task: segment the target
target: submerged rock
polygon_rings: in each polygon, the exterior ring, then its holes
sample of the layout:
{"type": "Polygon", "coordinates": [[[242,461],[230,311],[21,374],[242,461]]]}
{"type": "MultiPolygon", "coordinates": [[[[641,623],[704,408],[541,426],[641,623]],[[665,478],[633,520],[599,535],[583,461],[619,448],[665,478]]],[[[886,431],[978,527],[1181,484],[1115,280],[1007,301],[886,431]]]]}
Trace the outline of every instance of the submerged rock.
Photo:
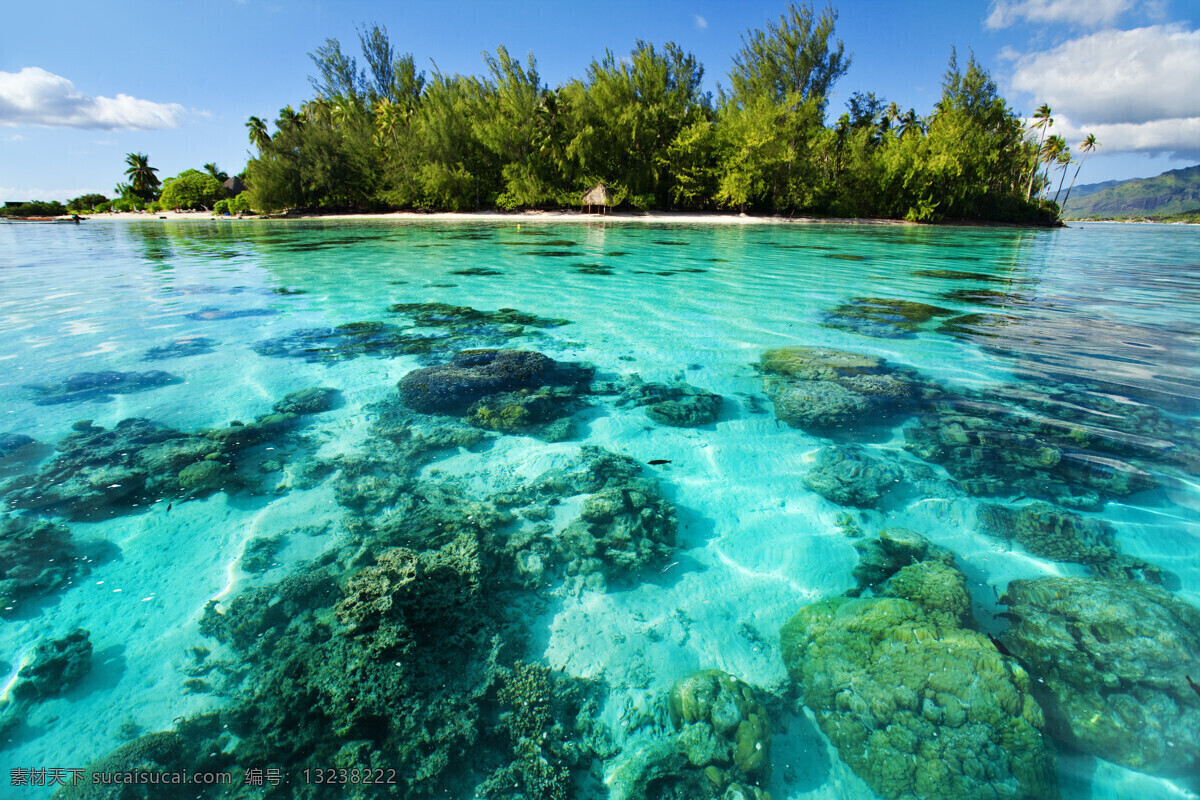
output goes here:
{"type": "Polygon", "coordinates": [[[424,413],[460,414],[468,410],[472,404],[490,395],[524,389],[532,390],[544,386],[585,386],[595,372],[590,365],[559,363],[540,353],[529,351],[484,349],[461,351],[447,364],[416,369],[404,376],[398,386],[404,404],[414,410],[424,413]]]}
{"type": "Polygon", "coordinates": [[[17,454],[21,451],[37,443],[34,439],[26,435],[14,433],[0,433],[0,459],[6,459],[17,454]]]}
{"type": "Polygon", "coordinates": [[[617,398],[616,405],[631,405],[645,408],[648,418],[659,424],[674,427],[692,427],[714,423],[717,419],[722,401],[722,396],[680,381],[674,384],[644,383],[637,375],[630,377],[630,386],[617,398]]]}
{"type": "Polygon", "coordinates": [[[886,298],[858,297],[839,305],[827,313],[822,325],[826,327],[853,331],[864,335],[882,338],[900,338],[911,337],[925,323],[937,318],[953,315],[955,311],[913,301],[886,298]]]}
{"type": "Polygon", "coordinates": [[[510,434],[528,434],[549,441],[560,441],[570,437],[571,429],[568,418],[586,405],[573,386],[543,386],[535,390],[524,389],[514,392],[504,392],[487,396],[472,404],[465,417],[468,423],[481,429],[510,434]]]}
{"type": "Polygon", "coordinates": [[[57,384],[37,384],[25,386],[35,391],[36,397],[34,401],[35,405],[49,405],[89,400],[105,402],[112,399],[110,395],[135,393],[171,384],[181,383],[182,379],[164,371],[154,370],[145,372],[116,372],[78,373],[57,384]]]}
{"type": "Polygon", "coordinates": [[[803,478],[804,486],[839,505],[871,508],[877,507],[882,495],[903,478],[903,470],[892,464],[869,455],[866,449],[854,445],[825,447],[818,452],[815,465],[803,478]]]}
{"type": "Polygon", "coordinates": [[[411,332],[398,326],[376,321],[347,323],[331,328],[301,329],[284,336],[263,341],[254,346],[253,350],[263,356],[301,358],[310,362],[330,362],[354,359],[360,356],[388,358],[404,355],[423,355],[444,344],[444,337],[411,332]]]}
{"type": "Polygon", "coordinates": [[[1024,413],[992,404],[961,401],[920,416],[917,425],[905,429],[906,449],[925,460],[940,464],[957,479],[969,494],[987,496],[1023,494],[1079,507],[1079,501],[1090,496],[1095,499],[1097,511],[1103,498],[1122,497],[1155,487],[1153,476],[1134,464],[1073,447],[1055,435],[1041,431],[1039,423],[1024,413]]]}
{"type": "Polygon", "coordinates": [[[1050,503],[1036,501],[1017,509],[988,504],[980,506],[979,515],[986,532],[994,536],[1016,541],[1032,554],[1052,560],[1088,564],[1099,564],[1110,561],[1118,555],[1113,527],[1101,519],[1083,517],[1077,514],[1058,509],[1050,503]]]}
{"type": "MultiPolygon", "coordinates": [[[[236,466],[247,448],[282,438],[300,424],[298,414],[277,412],[260,416],[250,423],[234,422],[224,428],[202,429],[189,433],[140,418],[123,419],[112,430],[93,425],[89,419],[74,424],[72,433],[58,444],[58,456],[4,495],[11,508],[45,510],[75,518],[89,516],[107,507],[131,509],[165,498],[187,498],[222,488],[232,479],[225,471],[236,466]]],[[[329,389],[320,389],[280,402],[314,409],[325,404],[332,396],[329,389]]]]}
{"type": "Polygon", "coordinates": [[[277,413],[286,414],[307,415],[325,412],[332,409],[335,405],[339,397],[339,391],[333,388],[325,387],[311,387],[290,393],[272,406],[273,410],[277,413]]]}
{"type": "Polygon", "coordinates": [[[857,426],[885,422],[892,415],[908,408],[922,395],[913,370],[889,366],[885,360],[878,357],[833,349],[796,346],[765,351],[761,358],[761,368],[768,375],[766,388],[773,401],[777,418],[793,427],[820,434],[836,430],[851,431],[857,426]]]}
{"type": "MultiPolygon", "coordinates": [[[[890,598],[831,598],[805,607],[781,628],[783,660],[821,727],[846,763],[878,794],[890,800],[912,797],[963,800],[988,797],[1000,800],[1055,800],[1058,796],[1053,751],[1042,734],[1043,715],[1031,692],[1030,679],[1020,665],[1002,656],[985,636],[958,626],[950,614],[930,613],[926,606],[906,599],[890,598]]],[[[922,592],[923,602],[934,600],[936,593],[922,592]]]]}
{"type": "Polygon", "coordinates": [[[732,782],[744,781],[764,786],[770,775],[771,730],[768,715],[751,687],[734,676],[718,670],[703,670],[679,681],[671,690],[668,703],[670,715],[690,764],[701,769],[711,766],[717,767],[725,779],[732,782]]]}
{"type": "Polygon", "coordinates": [[[877,538],[856,542],[853,546],[860,556],[860,561],[852,571],[858,586],[857,592],[873,588],[882,584],[904,567],[923,561],[951,562],[954,555],[944,548],[934,544],[921,534],[904,528],[886,528],[879,532],[877,538]]]}
{"type": "Polygon", "coordinates": [[[81,568],[82,559],[67,528],[42,519],[22,516],[6,516],[0,519],[0,618],[20,608],[23,602],[54,591],[69,584],[81,568]]]}
{"type": "Polygon", "coordinates": [[[12,696],[18,701],[34,701],[61,694],[82,679],[90,671],[93,648],[87,630],[78,628],[60,639],[47,638],[38,642],[33,651],[31,661],[20,670],[17,681],[12,688],[12,696]]]}
{"type": "Polygon", "coordinates": [[[1121,579],[1047,578],[1012,581],[1003,600],[1008,606],[1012,625],[1002,638],[1005,644],[1040,679],[1049,698],[1050,728],[1073,747],[1134,770],[1167,776],[1193,774],[1200,768],[1200,698],[1188,676],[1200,679],[1200,611],[1159,587],[1121,579]]]}
{"type": "Polygon", "coordinates": [[[151,361],[194,356],[213,352],[218,342],[206,337],[193,337],[174,341],[168,345],[164,345],[148,349],[142,357],[142,361],[151,361]]]}

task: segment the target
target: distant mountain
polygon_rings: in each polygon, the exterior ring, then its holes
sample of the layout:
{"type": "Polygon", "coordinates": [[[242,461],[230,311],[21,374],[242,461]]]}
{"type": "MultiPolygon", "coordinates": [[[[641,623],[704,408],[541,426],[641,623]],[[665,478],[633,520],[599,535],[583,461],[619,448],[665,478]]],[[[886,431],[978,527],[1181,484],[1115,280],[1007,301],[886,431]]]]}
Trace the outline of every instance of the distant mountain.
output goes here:
{"type": "Polygon", "coordinates": [[[1115,218],[1169,215],[1200,209],[1200,165],[1169,171],[1152,178],[1123,181],[1112,181],[1075,187],[1064,210],[1064,217],[1074,219],[1093,217],[1115,218]]]}

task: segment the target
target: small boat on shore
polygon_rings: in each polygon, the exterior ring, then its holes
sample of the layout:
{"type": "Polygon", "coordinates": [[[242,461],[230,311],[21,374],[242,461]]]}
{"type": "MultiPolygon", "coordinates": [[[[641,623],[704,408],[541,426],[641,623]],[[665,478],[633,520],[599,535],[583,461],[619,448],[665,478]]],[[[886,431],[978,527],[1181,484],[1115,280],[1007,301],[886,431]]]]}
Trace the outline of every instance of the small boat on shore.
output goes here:
{"type": "Polygon", "coordinates": [[[71,217],[0,217],[0,222],[9,223],[29,223],[52,224],[80,224],[84,219],[76,215],[71,217]]]}

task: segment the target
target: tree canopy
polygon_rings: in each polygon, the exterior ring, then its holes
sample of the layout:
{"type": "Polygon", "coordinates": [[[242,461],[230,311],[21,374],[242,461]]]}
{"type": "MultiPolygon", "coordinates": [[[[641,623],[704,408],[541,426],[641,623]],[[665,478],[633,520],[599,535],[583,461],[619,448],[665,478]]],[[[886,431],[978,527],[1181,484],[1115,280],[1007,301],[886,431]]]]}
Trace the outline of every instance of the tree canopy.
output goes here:
{"type": "Polygon", "coordinates": [[[826,119],[831,88],[848,70],[852,58],[836,35],[837,11],[790,4],[779,18],[745,34],[728,75],[729,86],[715,99],[703,90],[704,66],[676,43],[635,42],[627,57],[609,51],[587,65],[583,76],[551,88],[542,81],[532,52],[519,60],[502,46],[484,54],[481,75],[445,74],[434,63],[430,77],[417,69],[412,54],[396,52],[385,27],[373,24],[357,29],[361,61],[331,38],[311,53],[313,99],[281,109],[271,133],[265,120],[252,116],[246,126],[258,153],[247,165],[246,180],[255,208],[367,209],[384,208],[446,209],[557,207],[576,204],[585,190],[603,181],[616,204],[635,208],[732,209],[784,214],[897,217],[918,220],[950,218],[1048,221],[1057,210],[1036,197],[1050,178],[1041,173],[1045,127],[1028,129],[999,94],[995,82],[972,54],[963,70],[952,50],[939,101],[926,117],[867,90],[853,93],[844,112],[826,119]]]}

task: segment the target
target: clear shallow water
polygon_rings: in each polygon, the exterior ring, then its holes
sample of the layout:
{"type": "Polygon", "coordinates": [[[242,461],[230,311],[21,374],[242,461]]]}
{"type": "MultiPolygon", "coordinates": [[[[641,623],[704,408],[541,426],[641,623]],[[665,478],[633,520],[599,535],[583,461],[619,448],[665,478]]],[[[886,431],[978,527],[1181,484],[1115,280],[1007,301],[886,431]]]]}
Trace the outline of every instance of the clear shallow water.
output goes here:
{"type": "MultiPolygon", "coordinates": [[[[448,447],[413,465],[419,485],[453,492],[461,510],[522,488],[592,444],[652,465],[643,470],[674,508],[678,529],[671,552],[629,573],[608,570],[606,587],[549,568],[537,587],[505,589],[524,625],[505,653],[595,682],[594,717],[614,731],[614,749],[596,771],[611,786],[622,759],[670,729],[662,708],[672,684],[699,669],[723,669],[755,687],[773,719],[772,772],[762,783],[777,798],[874,796],[800,708],[779,647],[779,629],[800,607],[853,589],[860,545],[890,526],[914,530],[952,552],[966,577],[976,630],[1003,636],[1000,599],[1013,579],[1092,574],[1086,564],[1052,560],[987,532],[979,506],[1062,498],[1022,486],[981,498],[933,459],[925,472],[911,447],[914,426],[947,427],[946,410],[982,402],[1088,428],[1068,456],[1093,471],[1134,469],[1147,477],[1140,490],[1077,503],[1075,512],[1110,524],[1118,552],[1161,568],[1176,599],[1200,607],[1200,489],[1194,440],[1163,441],[1163,433],[1193,432],[1200,394],[1200,239],[1190,227],[1088,225],[1047,232],[892,227],[314,223],[178,225],[89,223],[78,228],[0,226],[1,429],[37,440],[2,462],[4,479],[41,469],[78,419],[106,428],[138,416],[187,432],[253,421],[289,392],[320,385],[341,390],[337,408],[305,417],[301,429],[249,449],[236,471],[241,488],[102,504],[65,522],[85,564],[58,590],[21,599],[0,625],[0,673],[13,677],[39,641],[86,628],[93,648],[91,670],[69,689],[30,706],[0,759],[14,767],[83,767],[132,738],[237,702],[224,680],[248,654],[201,632],[204,610],[308,569],[335,566],[341,584],[379,555],[360,523],[383,528],[399,501],[353,506],[340,479],[371,445],[380,409],[403,376],[471,345],[513,347],[596,366],[596,382],[686,382],[723,397],[716,423],[665,427],[610,394],[590,394],[564,442],[506,434],[468,448],[448,447]],[[949,396],[907,408],[882,424],[807,431],[778,421],[759,362],[764,351],[792,346],[837,348],[905,365],[949,396]],[[352,322],[377,321],[412,329],[411,316],[389,312],[393,304],[435,302],[570,320],[508,338],[486,323],[419,350],[328,359],[329,340],[294,336],[352,322]],[[804,483],[826,447],[851,440],[908,470],[874,508],[843,507],[804,483]],[[67,377],[81,373],[166,371],[175,379],[134,393],[60,395],[67,377]],[[262,571],[247,570],[247,544],[278,536],[262,571]],[[150,348],[208,339],[187,355],[144,361],[150,348]],[[301,481],[298,466],[317,458],[333,472],[301,481]],[[290,341],[292,356],[264,355],[263,342],[290,341]],[[901,310],[880,303],[897,299],[934,308],[901,310]]],[[[1151,776],[1062,748],[1056,764],[1060,787],[1067,797],[1180,797],[1196,791],[1182,779],[1151,776]]],[[[563,497],[545,521],[527,514],[488,530],[499,543],[546,523],[557,536],[580,512],[586,492],[563,497]]],[[[1084,481],[1073,488],[1077,500],[1100,484],[1084,481]]]]}

